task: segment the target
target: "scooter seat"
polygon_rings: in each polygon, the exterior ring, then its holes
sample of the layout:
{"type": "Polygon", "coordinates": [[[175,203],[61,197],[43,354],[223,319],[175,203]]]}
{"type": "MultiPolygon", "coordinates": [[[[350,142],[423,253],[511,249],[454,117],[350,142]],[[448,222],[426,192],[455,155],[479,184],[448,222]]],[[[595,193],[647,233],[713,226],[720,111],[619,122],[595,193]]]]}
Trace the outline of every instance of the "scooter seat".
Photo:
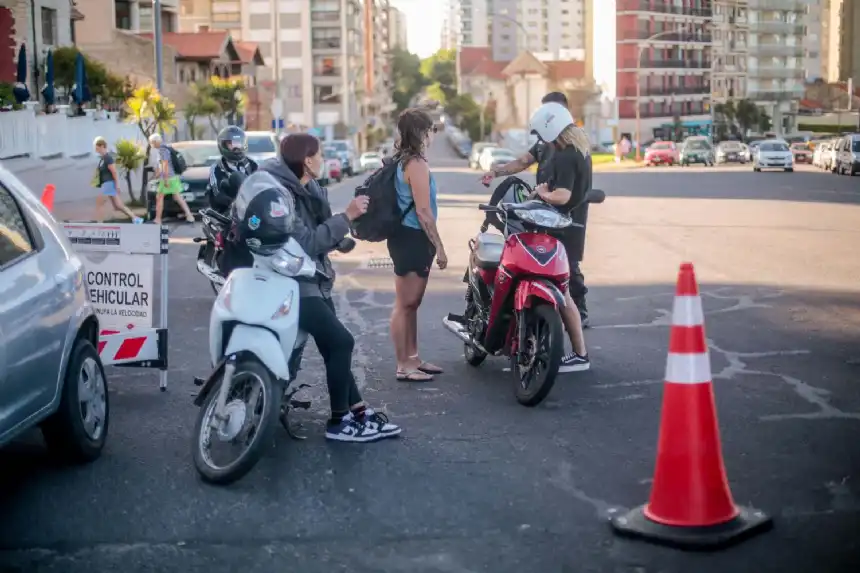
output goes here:
{"type": "Polygon", "coordinates": [[[480,268],[489,269],[494,269],[499,266],[505,242],[504,237],[497,234],[483,233],[479,233],[476,239],[475,257],[476,263],[480,268]]]}

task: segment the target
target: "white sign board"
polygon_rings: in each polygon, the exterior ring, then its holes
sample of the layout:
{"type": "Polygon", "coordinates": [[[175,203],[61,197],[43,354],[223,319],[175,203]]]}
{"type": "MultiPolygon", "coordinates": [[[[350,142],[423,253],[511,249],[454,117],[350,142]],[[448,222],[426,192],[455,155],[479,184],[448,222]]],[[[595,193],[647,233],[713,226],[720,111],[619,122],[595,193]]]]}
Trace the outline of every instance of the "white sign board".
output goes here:
{"type": "Polygon", "coordinates": [[[154,225],[71,223],[64,223],[63,226],[67,236],[77,251],[123,252],[128,253],[158,255],[164,252],[161,226],[154,225]]]}
{"type": "Polygon", "coordinates": [[[98,316],[100,326],[104,329],[123,331],[134,328],[151,328],[153,324],[155,286],[154,281],[154,259],[149,255],[97,252],[80,252],[81,257],[85,259],[85,279],[91,300],[98,316]]]}

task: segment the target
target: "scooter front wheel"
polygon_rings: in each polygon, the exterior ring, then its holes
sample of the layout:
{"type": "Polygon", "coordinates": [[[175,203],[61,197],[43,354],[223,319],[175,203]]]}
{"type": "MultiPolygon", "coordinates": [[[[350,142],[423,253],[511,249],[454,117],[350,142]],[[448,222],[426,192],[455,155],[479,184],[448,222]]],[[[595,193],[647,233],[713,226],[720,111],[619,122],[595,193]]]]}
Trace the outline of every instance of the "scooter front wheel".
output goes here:
{"type": "Polygon", "coordinates": [[[224,409],[220,417],[216,415],[219,393],[224,378],[212,389],[202,406],[194,429],[193,456],[195,466],[204,481],[215,484],[224,485],[237,481],[246,475],[262,456],[266,448],[272,444],[274,427],[279,416],[282,395],[278,390],[279,384],[256,357],[251,356],[238,361],[229,382],[224,409]],[[227,456],[221,456],[221,446],[239,451],[231,461],[221,461],[227,456]]]}
{"type": "Polygon", "coordinates": [[[525,329],[525,346],[511,356],[511,370],[515,379],[515,396],[518,402],[526,406],[536,406],[546,398],[554,385],[563,356],[564,346],[564,331],[560,315],[554,307],[545,303],[539,303],[529,309],[524,310],[521,315],[519,329],[525,329]]]}

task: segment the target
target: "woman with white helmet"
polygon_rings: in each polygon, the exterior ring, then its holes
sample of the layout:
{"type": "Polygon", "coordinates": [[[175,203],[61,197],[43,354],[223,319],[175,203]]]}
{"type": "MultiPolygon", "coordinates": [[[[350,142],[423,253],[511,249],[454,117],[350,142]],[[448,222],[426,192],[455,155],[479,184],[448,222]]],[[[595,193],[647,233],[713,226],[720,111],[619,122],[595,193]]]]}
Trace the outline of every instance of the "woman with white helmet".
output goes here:
{"type": "MultiPolygon", "coordinates": [[[[530,130],[553,151],[547,165],[539,170],[534,194],[567,215],[581,203],[592,184],[592,167],[589,141],[584,131],[575,125],[572,115],[566,107],[558,103],[551,102],[542,105],[533,115],[530,122],[530,130]]],[[[573,352],[563,358],[559,372],[570,372],[588,370],[590,365],[583,334],[581,317],[568,289],[565,293],[566,305],[560,312],[570,339],[573,352]]],[[[582,241],[570,240],[574,235],[562,232],[558,237],[566,249],[571,260],[580,260],[582,253],[570,251],[581,248],[582,241]]]]}

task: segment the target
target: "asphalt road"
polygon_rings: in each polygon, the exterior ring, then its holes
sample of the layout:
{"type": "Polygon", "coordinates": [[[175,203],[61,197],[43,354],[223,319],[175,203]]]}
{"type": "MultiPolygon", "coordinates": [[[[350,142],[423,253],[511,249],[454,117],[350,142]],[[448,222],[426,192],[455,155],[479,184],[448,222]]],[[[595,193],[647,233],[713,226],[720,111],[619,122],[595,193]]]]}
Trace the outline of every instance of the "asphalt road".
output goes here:
{"type": "MultiPolygon", "coordinates": [[[[365,397],[405,428],[400,440],[367,445],[327,444],[321,434],[326,405],[319,358],[308,350],[302,378],[314,383],[315,410],[305,416],[311,439],[297,443],[279,431],[277,444],[246,479],[226,489],[202,485],[191,463],[192,376],[207,374],[207,318],[213,294],[194,269],[193,229],[177,226],[170,255],[171,379],[168,393],[158,392],[155,372],[111,370],[112,430],[104,458],[85,468],[52,466],[36,436],[0,454],[0,571],[68,573],[170,571],[457,573],[477,572],[578,573],[766,573],[843,573],[860,571],[860,446],[860,391],[856,382],[860,373],[860,186],[857,179],[811,171],[753,174],[749,168],[660,168],[596,174],[594,183],[608,192],[607,202],[590,210],[586,271],[593,328],[586,333],[594,365],[590,372],[563,376],[544,405],[530,410],[515,403],[504,359],[491,359],[477,370],[464,364],[460,345],[439,323],[444,313],[461,310],[467,238],[480,226],[476,206],[488,193],[440,141],[431,156],[438,177],[441,231],[449,251],[450,271],[434,272],[422,310],[420,339],[424,357],[448,369],[431,384],[411,385],[395,382],[387,319],[392,299],[391,271],[374,264],[386,255],[384,245],[364,245],[339,259],[338,300],[340,315],[358,339],[354,367],[365,397]],[[710,555],[684,553],[614,537],[605,520],[610,509],[633,507],[647,500],[654,462],[672,295],[679,262],[694,261],[702,289],[725,461],[735,499],[773,515],[776,529],[734,548],[710,555]]],[[[354,180],[331,189],[334,206],[343,205],[351,196],[354,180]]]]}

